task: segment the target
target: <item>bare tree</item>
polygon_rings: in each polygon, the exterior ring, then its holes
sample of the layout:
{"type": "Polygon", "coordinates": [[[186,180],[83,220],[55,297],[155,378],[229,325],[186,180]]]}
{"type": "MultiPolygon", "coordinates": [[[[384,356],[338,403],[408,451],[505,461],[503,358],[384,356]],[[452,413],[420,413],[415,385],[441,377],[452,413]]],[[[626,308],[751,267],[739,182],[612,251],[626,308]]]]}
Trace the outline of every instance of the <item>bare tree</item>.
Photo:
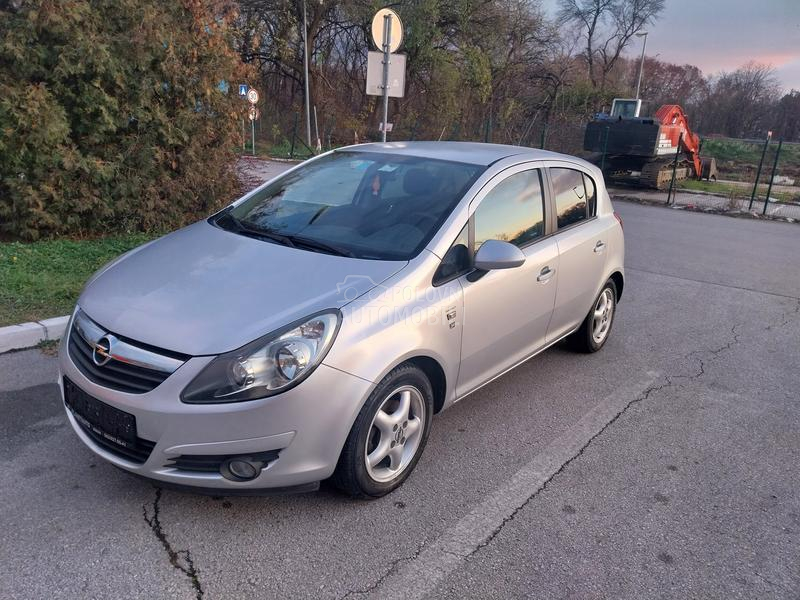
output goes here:
{"type": "Polygon", "coordinates": [[[563,24],[572,23],[577,25],[585,42],[583,54],[587,64],[588,76],[593,86],[603,91],[606,85],[608,75],[635,34],[641,31],[649,24],[653,23],[664,8],[664,0],[559,0],[559,19],[563,24]]]}
{"type": "Polygon", "coordinates": [[[800,141],[800,91],[796,90],[792,90],[784,95],[777,105],[777,109],[773,118],[778,137],[779,136],[786,140],[800,141]]]}
{"type": "Polygon", "coordinates": [[[705,133],[719,133],[732,137],[760,137],[770,126],[773,120],[774,105],[780,94],[780,86],[773,67],[767,65],[751,62],[735,71],[728,73],[724,72],[712,78],[707,95],[698,103],[699,123],[705,133]]]}

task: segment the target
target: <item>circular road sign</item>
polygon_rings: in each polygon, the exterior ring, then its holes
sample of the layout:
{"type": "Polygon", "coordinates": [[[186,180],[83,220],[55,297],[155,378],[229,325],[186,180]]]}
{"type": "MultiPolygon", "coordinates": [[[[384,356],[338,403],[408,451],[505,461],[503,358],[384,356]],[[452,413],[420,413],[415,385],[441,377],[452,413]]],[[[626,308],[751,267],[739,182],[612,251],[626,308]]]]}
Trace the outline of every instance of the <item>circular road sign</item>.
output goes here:
{"type": "Polygon", "coordinates": [[[399,48],[403,40],[403,27],[402,22],[396,12],[388,8],[383,8],[378,11],[373,18],[371,26],[372,39],[378,49],[383,51],[383,38],[384,18],[387,14],[392,17],[391,24],[391,37],[389,50],[392,54],[399,48]]]}
{"type": "Polygon", "coordinates": [[[260,112],[255,106],[251,106],[248,113],[249,120],[253,121],[257,120],[260,116],[260,112]]]}
{"type": "Polygon", "coordinates": [[[247,93],[247,100],[252,104],[257,104],[259,99],[259,95],[257,91],[253,88],[251,88],[247,93]]]}

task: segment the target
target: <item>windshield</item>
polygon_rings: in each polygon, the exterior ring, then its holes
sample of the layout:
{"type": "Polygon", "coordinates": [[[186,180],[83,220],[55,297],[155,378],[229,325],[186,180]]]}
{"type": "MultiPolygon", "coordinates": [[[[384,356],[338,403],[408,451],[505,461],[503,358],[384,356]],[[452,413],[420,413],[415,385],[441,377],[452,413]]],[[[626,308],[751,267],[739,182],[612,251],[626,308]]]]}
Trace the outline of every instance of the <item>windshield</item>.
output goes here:
{"type": "Polygon", "coordinates": [[[216,224],[228,230],[299,248],[361,258],[391,260],[409,260],[422,249],[485,167],[460,163],[401,155],[342,151],[317,159],[280,178],[238,205],[216,217],[216,224]]]}

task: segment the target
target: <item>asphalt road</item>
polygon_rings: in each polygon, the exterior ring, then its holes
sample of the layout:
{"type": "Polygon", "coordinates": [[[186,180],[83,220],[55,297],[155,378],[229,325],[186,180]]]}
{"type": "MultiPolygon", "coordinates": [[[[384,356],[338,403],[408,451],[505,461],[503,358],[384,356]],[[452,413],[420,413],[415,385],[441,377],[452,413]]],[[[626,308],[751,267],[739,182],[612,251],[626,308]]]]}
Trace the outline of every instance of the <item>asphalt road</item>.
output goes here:
{"type": "Polygon", "coordinates": [[[159,490],[104,463],[83,446],[67,425],[57,394],[55,361],[36,350],[0,355],[0,554],[1,598],[522,598],[687,598],[797,598],[800,594],[800,405],[800,226],[783,223],[754,221],[617,202],[626,226],[628,279],[611,339],[601,353],[585,357],[554,347],[436,417],[426,453],[405,486],[373,503],[349,500],[326,488],[311,495],[257,498],[216,498],[159,490]]]}

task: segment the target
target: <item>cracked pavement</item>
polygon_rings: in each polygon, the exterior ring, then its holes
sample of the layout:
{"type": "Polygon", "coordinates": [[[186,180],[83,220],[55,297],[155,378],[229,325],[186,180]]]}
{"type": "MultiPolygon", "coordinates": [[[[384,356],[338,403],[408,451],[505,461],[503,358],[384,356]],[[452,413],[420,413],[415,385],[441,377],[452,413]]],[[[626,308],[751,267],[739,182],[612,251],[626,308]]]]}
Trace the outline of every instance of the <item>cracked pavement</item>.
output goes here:
{"type": "Polygon", "coordinates": [[[110,466],[85,449],[68,427],[57,397],[54,360],[34,350],[0,355],[1,456],[0,463],[0,561],[5,575],[2,598],[353,598],[405,596],[438,598],[605,597],[797,598],[800,594],[800,497],[800,391],[800,235],[796,225],[735,219],[618,202],[627,240],[627,282],[608,347],[594,356],[575,355],[557,346],[501,378],[436,418],[425,454],[407,484],[381,501],[364,502],[345,499],[326,487],[316,494],[280,497],[208,497],[157,489],[110,466]],[[437,577],[406,580],[438,546],[456,534],[467,540],[437,577]],[[506,495],[521,470],[550,457],[534,486],[506,495]],[[478,531],[462,537],[458,527],[472,514],[478,531]],[[493,512],[483,506],[495,496],[501,500],[493,512]],[[602,418],[586,420],[606,403],[602,418]]]}
{"type": "Polygon", "coordinates": [[[144,505],[142,510],[144,520],[151,529],[156,538],[158,539],[166,552],[171,565],[176,569],[187,576],[191,582],[196,594],[197,599],[201,600],[204,594],[190,550],[175,550],[170,543],[162,527],[160,519],[160,504],[163,491],[160,487],[155,487],[155,496],[149,512],[147,505],[144,505]]]}

